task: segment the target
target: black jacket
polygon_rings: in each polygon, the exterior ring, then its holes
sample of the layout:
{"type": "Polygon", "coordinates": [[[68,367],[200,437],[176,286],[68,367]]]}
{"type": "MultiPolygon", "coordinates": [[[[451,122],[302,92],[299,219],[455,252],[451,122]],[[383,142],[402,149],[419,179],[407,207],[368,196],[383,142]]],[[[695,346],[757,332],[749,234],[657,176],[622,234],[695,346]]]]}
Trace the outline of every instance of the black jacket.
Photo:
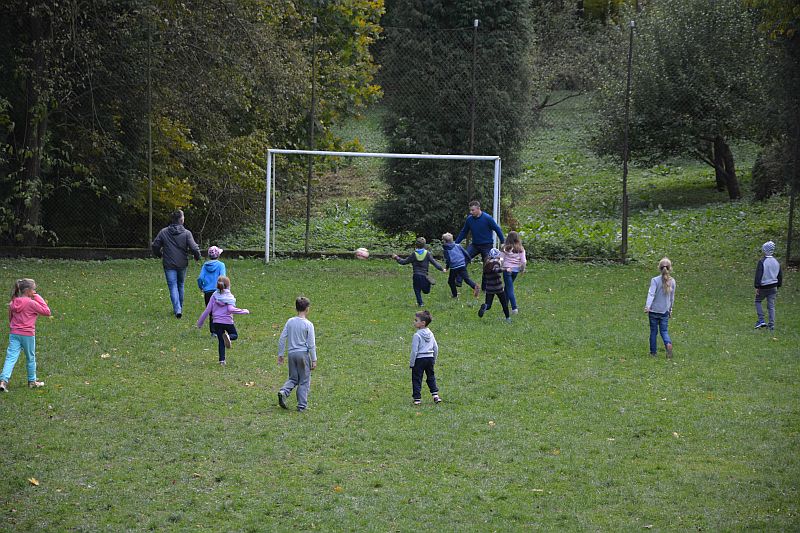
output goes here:
{"type": "Polygon", "coordinates": [[[176,224],[172,224],[161,230],[151,245],[152,250],[155,256],[162,258],[162,264],[165,269],[181,269],[186,268],[188,264],[187,253],[191,251],[196,261],[201,258],[199,247],[194,240],[191,232],[182,225],[176,224]]]}

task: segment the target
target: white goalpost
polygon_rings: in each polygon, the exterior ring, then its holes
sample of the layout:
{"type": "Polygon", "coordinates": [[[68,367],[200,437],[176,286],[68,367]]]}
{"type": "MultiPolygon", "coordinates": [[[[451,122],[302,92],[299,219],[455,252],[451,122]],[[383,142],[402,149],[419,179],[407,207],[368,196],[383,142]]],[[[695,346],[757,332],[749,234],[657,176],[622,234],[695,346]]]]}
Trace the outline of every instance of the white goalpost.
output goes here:
{"type": "Polygon", "coordinates": [[[288,149],[268,149],[266,165],[266,208],[265,231],[265,262],[270,262],[270,250],[274,257],[275,245],[275,211],[273,207],[275,199],[276,177],[274,160],[276,154],[287,154],[321,156],[391,158],[400,159],[428,159],[474,161],[494,161],[493,204],[492,216],[499,225],[501,170],[501,161],[500,156],[413,154],[353,152],[288,149]],[[270,248],[270,240],[272,236],[272,247],[270,248]]]}

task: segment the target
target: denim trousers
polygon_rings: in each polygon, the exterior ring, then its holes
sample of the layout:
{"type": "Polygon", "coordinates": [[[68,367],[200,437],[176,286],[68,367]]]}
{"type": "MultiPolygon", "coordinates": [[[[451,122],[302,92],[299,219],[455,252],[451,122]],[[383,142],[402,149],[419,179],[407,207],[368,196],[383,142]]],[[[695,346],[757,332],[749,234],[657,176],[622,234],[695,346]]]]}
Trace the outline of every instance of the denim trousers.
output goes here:
{"type": "Polygon", "coordinates": [[[759,289],[759,293],[755,296],[755,306],[759,322],[764,322],[764,314],[762,306],[762,300],[767,299],[768,319],[768,327],[774,327],[775,321],[775,305],[777,293],[777,287],[766,289],[759,289]]]}
{"type": "Polygon", "coordinates": [[[454,298],[458,296],[457,288],[458,280],[462,280],[470,287],[474,289],[476,285],[474,281],[470,278],[465,266],[460,268],[450,269],[448,279],[448,284],[451,290],[451,293],[454,298]]]}
{"type": "Polygon", "coordinates": [[[412,396],[414,400],[421,399],[421,390],[423,374],[426,374],[426,382],[432,395],[438,394],[439,390],[436,381],[434,370],[435,358],[431,357],[424,357],[422,358],[417,358],[414,365],[411,370],[412,372],[412,396]]]}
{"type": "Polygon", "coordinates": [[[297,408],[301,411],[306,409],[308,402],[308,396],[310,391],[311,375],[311,355],[307,352],[289,352],[287,362],[289,374],[288,378],[279,391],[287,398],[294,388],[297,387],[297,408]]]}
{"type": "Polygon", "coordinates": [[[511,272],[503,271],[503,277],[504,281],[505,293],[507,299],[511,306],[511,309],[517,309],[517,304],[515,296],[514,287],[514,282],[519,272],[511,272]]]}
{"type": "Polygon", "coordinates": [[[219,355],[219,361],[226,361],[226,349],[222,332],[227,331],[231,341],[238,339],[238,333],[234,324],[226,324],[214,323],[212,332],[217,335],[219,355]]]}
{"type": "Polygon", "coordinates": [[[35,336],[31,336],[15,334],[9,334],[9,344],[4,365],[0,376],[0,380],[9,383],[13,369],[20,355],[20,351],[24,351],[27,359],[27,371],[28,381],[35,381],[37,378],[36,374],[35,343],[35,336]]]}
{"type": "Polygon", "coordinates": [[[179,269],[168,269],[164,269],[166,281],[168,286],[174,314],[182,313],[182,307],[184,299],[184,285],[187,268],[179,269]]]}
{"type": "Polygon", "coordinates": [[[650,312],[649,315],[650,335],[649,340],[651,354],[657,353],[657,337],[659,330],[665,346],[672,343],[668,331],[668,327],[669,313],[660,313],[650,312]]]}

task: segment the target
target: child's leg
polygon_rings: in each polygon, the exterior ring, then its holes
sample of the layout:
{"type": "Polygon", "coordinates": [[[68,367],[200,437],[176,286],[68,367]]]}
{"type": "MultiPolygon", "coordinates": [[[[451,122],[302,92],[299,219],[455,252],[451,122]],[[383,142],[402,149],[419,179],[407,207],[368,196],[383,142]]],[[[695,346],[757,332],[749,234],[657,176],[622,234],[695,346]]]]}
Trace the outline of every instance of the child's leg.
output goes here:
{"type": "Polygon", "coordinates": [[[509,312],[508,301],[505,293],[501,293],[497,295],[502,307],[505,318],[509,318],[509,312]]]}
{"type": "Polygon", "coordinates": [[[648,313],[650,332],[649,342],[650,354],[654,356],[657,352],[657,344],[656,344],[658,332],[658,318],[656,313],[651,312],[648,313]]]}
{"type": "Polygon", "coordinates": [[[764,314],[762,306],[762,302],[764,298],[764,288],[758,291],[755,297],[755,307],[757,314],[758,322],[760,323],[764,322],[764,314]]]}
{"type": "Polygon", "coordinates": [[[438,395],[439,390],[436,381],[434,370],[434,358],[422,358],[425,363],[426,382],[432,396],[438,395]]]}
{"type": "Polygon", "coordinates": [[[485,310],[489,310],[491,308],[493,299],[494,298],[494,294],[488,293],[486,293],[485,298],[485,310]]]}
{"type": "Polygon", "coordinates": [[[214,324],[214,330],[217,335],[218,346],[219,360],[220,362],[226,360],[226,348],[224,343],[223,332],[225,331],[224,324],[214,324]]]}
{"type": "MultiPolygon", "coordinates": [[[[215,331],[213,325],[213,317],[209,312],[208,318],[209,326],[209,330],[212,335],[215,335],[215,331]]],[[[204,292],[204,299],[206,307],[207,307],[211,297],[214,293],[214,291],[204,292]]]]}
{"type": "Polygon", "coordinates": [[[664,313],[659,320],[659,327],[661,336],[664,343],[667,348],[672,344],[671,339],[669,335],[668,329],[669,313],[664,313]]]}
{"type": "Polygon", "coordinates": [[[476,283],[471,279],[466,269],[466,267],[462,267],[461,269],[457,269],[459,270],[459,274],[464,282],[470,287],[474,289],[476,287],[476,283]]]}
{"type": "Polygon", "coordinates": [[[19,335],[15,334],[9,334],[9,345],[7,351],[6,357],[2,372],[0,375],[0,380],[9,383],[13,369],[19,357],[22,346],[19,335]]]}
{"type": "Polygon", "coordinates": [[[412,280],[414,293],[416,298],[417,306],[423,306],[422,295],[421,296],[423,286],[419,276],[415,275],[412,280]]]}
{"type": "Polygon", "coordinates": [[[297,386],[300,381],[300,369],[297,361],[302,354],[294,354],[290,353],[287,357],[288,377],[280,390],[287,398],[292,390],[297,386]]]}
{"type": "Polygon", "coordinates": [[[450,269],[448,277],[448,284],[451,290],[451,294],[453,298],[458,296],[456,285],[456,276],[457,270],[450,269]]]}
{"type": "Polygon", "coordinates": [[[417,359],[414,366],[411,368],[412,380],[412,398],[415,400],[421,400],[421,387],[424,370],[422,363],[422,359],[417,359]]]}
{"type": "Polygon", "coordinates": [[[27,365],[27,374],[29,382],[37,380],[37,368],[35,354],[36,350],[35,343],[35,336],[20,336],[20,341],[22,348],[26,355],[27,365]]]}
{"type": "Polygon", "coordinates": [[[510,304],[512,309],[517,309],[517,305],[515,297],[513,277],[512,273],[505,271],[503,272],[504,288],[504,294],[510,304]]]}
{"type": "Polygon", "coordinates": [[[773,330],[775,323],[775,308],[777,293],[777,289],[773,289],[767,295],[768,319],[769,317],[768,327],[773,330]]]}
{"type": "Polygon", "coordinates": [[[234,324],[229,324],[231,325],[225,325],[225,330],[229,333],[229,337],[232,341],[237,339],[238,337],[238,333],[236,328],[234,324]]]}
{"type": "Polygon", "coordinates": [[[306,409],[308,402],[308,396],[310,391],[311,373],[311,358],[309,353],[298,355],[296,364],[298,381],[297,392],[297,409],[301,411],[306,409]]]}

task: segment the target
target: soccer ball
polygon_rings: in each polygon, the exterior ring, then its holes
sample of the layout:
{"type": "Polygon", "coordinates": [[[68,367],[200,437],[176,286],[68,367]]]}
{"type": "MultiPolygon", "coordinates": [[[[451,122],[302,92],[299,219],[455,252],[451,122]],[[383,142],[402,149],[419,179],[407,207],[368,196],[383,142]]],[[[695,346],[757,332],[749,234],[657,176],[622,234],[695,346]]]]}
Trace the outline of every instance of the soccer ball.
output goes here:
{"type": "Polygon", "coordinates": [[[369,256],[369,251],[365,248],[363,247],[359,247],[355,252],[355,257],[358,259],[367,259],[369,256]]]}

